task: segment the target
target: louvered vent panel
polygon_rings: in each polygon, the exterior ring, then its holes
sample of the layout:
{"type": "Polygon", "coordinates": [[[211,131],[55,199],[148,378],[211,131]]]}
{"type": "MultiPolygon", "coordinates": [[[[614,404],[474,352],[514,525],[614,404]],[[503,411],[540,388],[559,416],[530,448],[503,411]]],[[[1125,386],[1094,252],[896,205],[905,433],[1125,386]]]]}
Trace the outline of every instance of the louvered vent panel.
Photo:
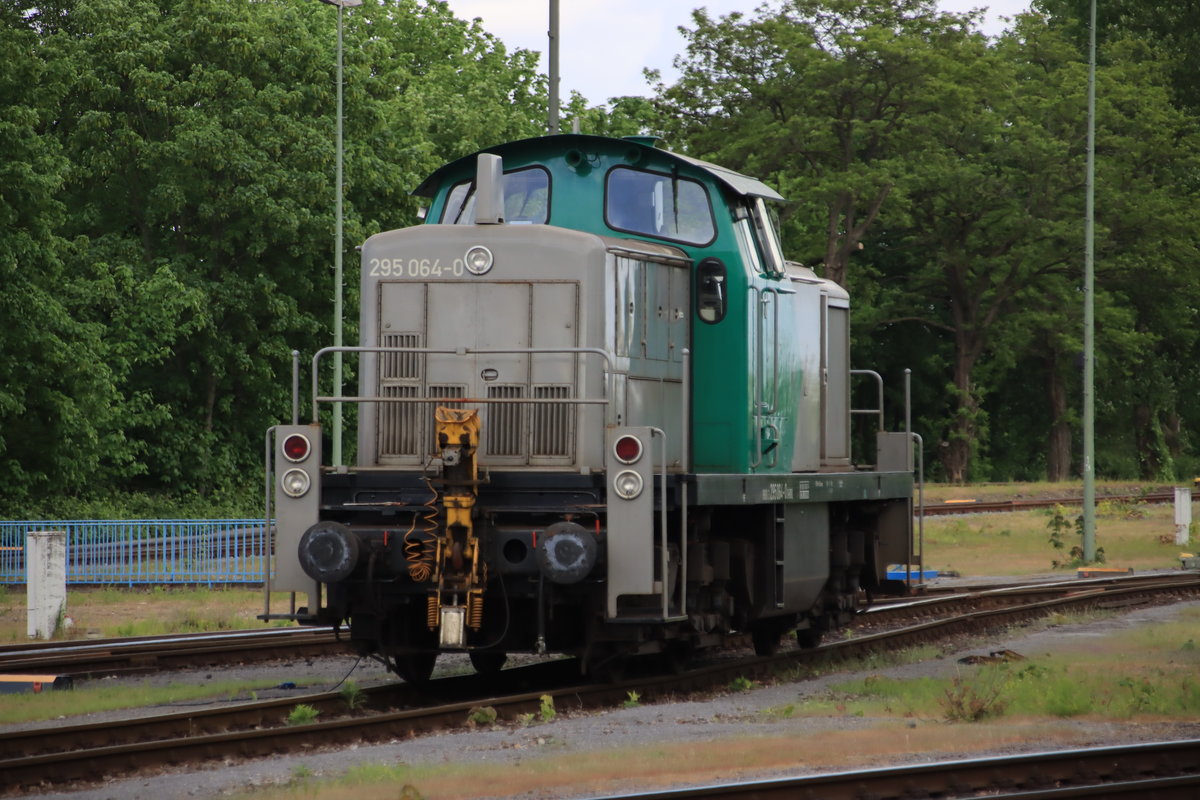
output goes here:
{"type": "MultiPolygon", "coordinates": [[[[535,404],[532,409],[532,456],[568,456],[572,454],[574,432],[575,406],[570,404],[535,404]]],[[[565,399],[571,397],[571,387],[563,385],[534,386],[534,399],[565,399]]]]}
{"type": "MultiPolygon", "coordinates": [[[[495,403],[488,405],[486,430],[488,454],[495,456],[518,456],[522,454],[522,444],[524,439],[522,422],[523,416],[523,403],[495,403]]],[[[518,385],[488,386],[488,399],[516,399],[525,397],[525,387],[518,385]]]]}
{"type": "MultiPolygon", "coordinates": [[[[379,451],[381,456],[414,456],[418,454],[421,430],[420,418],[421,404],[415,403],[381,403],[379,413],[379,451]]],[[[383,385],[382,390],[382,397],[407,398],[417,398],[419,389],[413,385],[383,385]]]]}
{"type": "MultiPolygon", "coordinates": [[[[464,385],[435,384],[429,386],[425,398],[431,398],[431,402],[418,404],[420,411],[423,428],[421,444],[425,447],[427,452],[431,453],[437,450],[435,439],[436,424],[435,413],[437,406],[456,409],[464,407],[462,403],[452,402],[447,398],[459,398],[466,397],[466,389],[464,385]]],[[[424,450],[421,455],[427,455],[424,450]]]]}
{"type": "Polygon", "coordinates": [[[426,396],[430,398],[442,398],[442,400],[431,402],[428,409],[428,418],[433,419],[434,410],[439,405],[444,407],[458,409],[463,407],[462,403],[448,401],[447,398],[462,398],[466,396],[465,387],[461,385],[431,385],[426,396]]]}
{"type": "MultiPolygon", "coordinates": [[[[381,358],[381,379],[385,381],[390,380],[418,380],[421,376],[421,355],[416,353],[382,353],[381,358]]],[[[421,337],[419,333],[384,333],[382,337],[382,347],[391,347],[416,348],[421,346],[421,337]]]]}

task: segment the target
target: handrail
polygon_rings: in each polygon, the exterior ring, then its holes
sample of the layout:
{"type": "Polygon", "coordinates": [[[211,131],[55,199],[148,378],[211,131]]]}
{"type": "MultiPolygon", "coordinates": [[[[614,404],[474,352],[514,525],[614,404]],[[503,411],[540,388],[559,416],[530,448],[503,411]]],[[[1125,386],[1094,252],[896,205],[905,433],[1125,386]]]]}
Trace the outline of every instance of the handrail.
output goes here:
{"type": "MultiPolygon", "coordinates": [[[[317,422],[319,402],[336,401],[331,397],[319,395],[319,362],[322,356],[332,353],[411,353],[429,355],[491,355],[514,354],[554,354],[599,355],[605,360],[607,369],[605,377],[607,395],[611,398],[613,394],[610,383],[616,370],[613,354],[601,348],[521,348],[501,349],[479,348],[432,348],[334,346],[322,348],[315,352],[312,358],[312,422],[317,422]]],[[[531,403],[551,401],[555,403],[576,403],[607,404],[611,407],[611,400],[567,399],[533,399],[515,399],[516,402],[531,403]]],[[[406,400],[409,398],[337,397],[336,402],[389,402],[406,400]]],[[[459,402],[494,403],[514,399],[490,398],[482,399],[452,398],[447,401],[459,402]]],[[[430,398],[418,398],[423,402],[431,402],[430,398]]]]}
{"type": "Polygon", "coordinates": [[[614,385],[616,371],[615,356],[608,351],[600,348],[451,348],[332,346],[322,348],[313,354],[311,366],[312,406],[311,422],[317,423],[319,406],[321,402],[382,403],[444,403],[560,405],[602,405],[606,407],[605,425],[614,424],[614,399],[619,401],[614,385]],[[604,388],[605,397],[601,399],[591,398],[502,398],[428,397],[420,398],[365,396],[324,396],[319,394],[319,362],[322,356],[332,353],[385,353],[462,356],[469,355],[507,355],[516,354],[539,355],[598,355],[605,360],[604,388]]]}
{"type": "MultiPolygon", "coordinates": [[[[918,570],[919,583],[924,583],[924,494],[923,438],[915,432],[910,432],[911,437],[917,443],[918,469],[918,570]]],[[[911,550],[911,535],[909,545],[911,550]]],[[[907,576],[911,579],[911,575],[907,576]]]]}
{"type": "Polygon", "coordinates": [[[873,370],[852,370],[848,371],[851,376],[870,376],[874,378],[877,384],[878,394],[878,407],[874,409],[850,409],[850,414],[876,414],[878,417],[878,426],[877,430],[881,432],[885,430],[884,421],[884,385],[882,377],[879,373],[873,370]]]}
{"type": "MultiPolygon", "coordinates": [[[[668,516],[667,479],[669,459],[668,442],[665,430],[655,427],[650,427],[651,439],[660,438],[662,443],[661,450],[662,455],[661,468],[658,472],[660,499],[659,505],[660,523],[660,554],[659,558],[661,595],[661,621],[682,619],[686,617],[671,617],[670,610],[668,516]]],[[[686,494],[682,511],[680,535],[680,587],[679,610],[681,615],[686,615],[686,561],[687,557],[686,494]]]]}

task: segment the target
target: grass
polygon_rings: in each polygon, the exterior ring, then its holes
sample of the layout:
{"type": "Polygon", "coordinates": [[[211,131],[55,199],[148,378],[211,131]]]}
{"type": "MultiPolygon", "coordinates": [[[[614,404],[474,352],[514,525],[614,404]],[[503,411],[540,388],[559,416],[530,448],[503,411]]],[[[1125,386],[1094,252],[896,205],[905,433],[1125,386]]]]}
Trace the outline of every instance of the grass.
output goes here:
{"type": "MultiPolygon", "coordinates": [[[[1066,551],[1055,549],[1050,542],[1052,509],[998,514],[937,517],[926,518],[924,528],[925,564],[927,568],[956,571],[963,576],[1025,575],[1052,572],[1055,563],[1069,560],[1066,551]]],[[[1154,505],[1102,502],[1097,507],[1096,542],[1104,551],[1106,567],[1131,568],[1136,571],[1179,567],[1180,547],[1174,544],[1174,513],[1171,504],[1154,505]]],[[[1063,535],[1067,550],[1078,541],[1072,530],[1063,535]]],[[[1068,508],[1064,514],[1072,522],[1079,511],[1068,508]]],[[[1194,541],[1190,547],[1200,546],[1194,541]]]]}
{"type": "MultiPolygon", "coordinates": [[[[157,586],[133,589],[119,587],[69,588],[67,594],[67,614],[73,623],[63,638],[152,636],[174,633],[198,633],[263,627],[263,623],[255,617],[262,612],[263,595],[260,589],[172,587],[157,586]]],[[[0,643],[27,642],[26,595],[24,587],[0,586],[0,643]]],[[[285,607],[287,595],[275,594],[272,600],[272,606],[285,607]]]]}
{"type": "Polygon", "coordinates": [[[963,666],[951,678],[900,680],[874,675],[833,686],[827,696],[798,706],[796,716],[820,716],[832,713],[877,717],[929,718],[936,711],[942,720],[955,722],[1002,718],[1080,718],[1125,721],[1195,720],[1200,714],[1200,649],[1198,629],[1200,608],[1184,608],[1179,621],[1131,629],[1099,638],[1089,638],[1086,644],[1035,658],[975,666],[963,666]]]}
{"type": "Polygon", "coordinates": [[[202,684],[174,684],[159,686],[147,682],[141,685],[107,685],[102,681],[91,681],[71,691],[49,691],[38,694],[6,694],[0,706],[0,724],[32,722],[121,709],[160,706],[217,699],[226,700],[238,699],[252,700],[256,691],[274,686],[278,680],[261,679],[254,681],[224,682],[206,682],[202,684]]]}

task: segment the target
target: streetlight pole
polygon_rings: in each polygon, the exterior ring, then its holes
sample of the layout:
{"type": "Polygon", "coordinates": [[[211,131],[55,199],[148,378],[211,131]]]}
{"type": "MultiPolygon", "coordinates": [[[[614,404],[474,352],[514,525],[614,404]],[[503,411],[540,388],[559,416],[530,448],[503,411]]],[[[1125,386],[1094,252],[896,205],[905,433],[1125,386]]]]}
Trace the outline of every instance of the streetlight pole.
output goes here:
{"type": "Polygon", "coordinates": [[[1095,127],[1096,1],[1091,0],[1088,87],[1087,153],[1086,174],[1084,320],[1084,348],[1083,427],[1084,449],[1083,478],[1083,519],[1082,542],[1083,560],[1085,564],[1094,563],[1096,556],[1095,520],[1094,367],[1094,213],[1095,127]]]}
{"type": "Polygon", "coordinates": [[[548,131],[550,135],[556,135],[560,132],[559,69],[559,0],[549,0],[549,24],[548,37],[549,41],[548,56],[549,94],[548,131]]]}
{"type": "MultiPolygon", "coordinates": [[[[335,232],[334,259],[334,347],[343,346],[343,98],[343,9],[362,5],[362,0],[321,0],[321,2],[337,7],[336,125],[335,232]]],[[[342,404],[336,401],[333,406],[331,463],[336,466],[342,464],[342,404]]],[[[341,397],[343,389],[343,369],[342,352],[334,352],[334,397],[341,397]]]]}

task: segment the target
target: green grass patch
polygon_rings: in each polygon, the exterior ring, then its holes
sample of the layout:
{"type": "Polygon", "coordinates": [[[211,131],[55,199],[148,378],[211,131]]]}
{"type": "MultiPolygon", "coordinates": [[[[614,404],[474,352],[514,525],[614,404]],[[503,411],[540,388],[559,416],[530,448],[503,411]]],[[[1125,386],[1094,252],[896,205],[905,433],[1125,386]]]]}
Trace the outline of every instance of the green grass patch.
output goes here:
{"type": "Polygon", "coordinates": [[[1085,646],[1037,658],[976,666],[960,665],[954,675],[947,678],[898,679],[875,675],[836,684],[824,696],[797,704],[795,716],[850,715],[861,716],[940,717],[948,721],[968,722],[994,718],[1059,718],[1084,717],[1125,721],[1139,719],[1193,719],[1200,714],[1200,637],[1197,633],[1200,609],[1185,609],[1181,621],[1141,627],[1089,640],[1085,646]]]}
{"type": "Polygon", "coordinates": [[[106,685],[102,682],[89,682],[73,690],[63,691],[49,691],[38,694],[24,694],[6,695],[0,707],[0,724],[8,724],[40,721],[113,710],[159,706],[214,699],[225,700],[253,700],[257,690],[276,686],[277,680],[262,679],[251,681],[227,682],[206,682],[202,684],[172,684],[164,686],[142,685],[106,685]]]}
{"type": "MultiPolygon", "coordinates": [[[[65,638],[153,636],[178,633],[203,633],[267,627],[257,616],[263,609],[263,593],[259,589],[155,586],[144,588],[105,587],[68,588],[66,612],[75,623],[65,638]]],[[[0,597],[0,642],[27,642],[26,595],[24,587],[6,587],[0,597]]],[[[288,595],[276,592],[272,598],[272,608],[287,608],[288,595]]]]}
{"type": "MultiPolygon", "coordinates": [[[[1054,509],[995,514],[926,518],[924,528],[925,566],[942,570],[953,570],[964,576],[1026,575],[1053,572],[1057,563],[1066,563],[1063,549],[1056,548],[1051,540],[1054,509]]],[[[1132,568],[1136,571],[1179,567],[1180,548],[1174,544],[1174,513],[1171,504],[1152,505],[1119,503],[1101,503],[1097,515],[1096,543],[1104,549],[1107,567],[1132,568]]],[[[1060,537],[1068,550],[1076,541],[1073,526],[1060,537]]],[[[1078,509],[1066,509],[1065,513],[1072,522],[1078,509]]],[[[1066,576],[1074,573],[1060,569],[1066,576]]]]}

